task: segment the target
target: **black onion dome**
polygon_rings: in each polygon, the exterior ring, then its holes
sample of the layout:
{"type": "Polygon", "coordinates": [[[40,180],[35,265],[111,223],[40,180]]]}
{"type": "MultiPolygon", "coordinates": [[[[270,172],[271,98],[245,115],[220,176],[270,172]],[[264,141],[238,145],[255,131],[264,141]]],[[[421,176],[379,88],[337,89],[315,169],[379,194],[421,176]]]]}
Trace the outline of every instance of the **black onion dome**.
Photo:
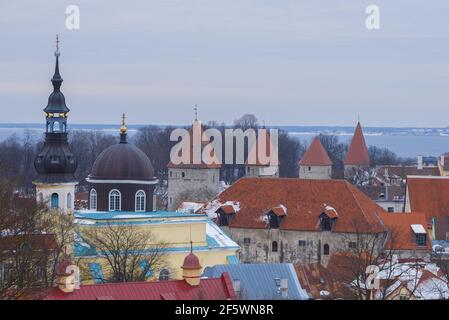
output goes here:
{"type": "Polygon", "coordinates": [[[53,85],[53,91],[50,95],[48,99],[48,103],[43,112],[50,113],[67,113],[71,110],[66,106],[65,98],[63,94],[60,90],[63,80],[60,74],[59,69],[59,52],[55,53],[56,57],[55,71],[51,81],[53,85]]]}
{"type": "Polygon", "coordinates": [[[154,170],[150,160],[145,153],[135,146],[122,141],[121,143],[111,146],[105,150],[99,155],[94,164],[89,179],[96,180],[128,180],[149,181],[154,180],[154,170]]]}
{"type": "Polygon", "coordinates": [[[47,134],[46,141],[42,150],[35,159],[34,164],[38,175],[35,181],[43,183],[53,183],[76,182],[74,174],[77,168],[77,161],[73,154],[70,150],[67,143],[67,134],[47,134]]]}

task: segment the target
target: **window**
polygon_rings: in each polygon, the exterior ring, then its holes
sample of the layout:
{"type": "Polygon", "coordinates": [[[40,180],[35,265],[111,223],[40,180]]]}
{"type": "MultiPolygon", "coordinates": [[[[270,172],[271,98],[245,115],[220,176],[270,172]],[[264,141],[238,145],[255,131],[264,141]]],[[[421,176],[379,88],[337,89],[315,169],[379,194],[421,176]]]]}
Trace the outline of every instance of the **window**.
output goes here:
{"type": "Polygon", "coordinates": [[[95,189],[92,189],[90,192],[90,210],[97,210],[97,193],[95,189]]]}
{"type": "Polygon", "coordinates": [[[71,193],[68,193],[67,196],[67,208],[70,209],[72,208],[72,197],[71,193]]]}
{"type": "Polygon", "coordinates": [[[181,175],[183,179],[185,176],[185,172],[182,172],[181,175]]]}
{"type": "Polygon", "coordinates": [[[173,173],[174,172],[170,171],[170,177],[173,177],[173,173]]]}
{"type": "Polygon", "coordinates": [[[146,195],[144,191],[143,190],[139,190],[136,194],[135,199],[135,211],[138,212],[142,212],[146,211],[146,195]]]}
{"type": "Polygon", "coordinates": [[[272,244],[272,252],[278,252],[278,243],[275,241],[273,241],[272,244]]]}
{"type": "Polygon", "coordinates": [[[298,242],[298,246],[302,247],[306,246],[306,241],[304,240],[299,240],[298,242]]]}
{"type": "Polygon", "coordinates": [[[324,244],[323,249],[323,254],[325,255],[329,255],[330,251],[329,245],[328,244],[324,244]]]}
{"type": "Polygon", "coordinates": [[[51,196],[51,207],[52,209],[56,209],[59,208],[59,195],[57,193],[53,193],[51,196]]]}
{"type": "Polygon", "coordinates": [[[159,277],[159,281],[168,281],[170,278],[170,273],[168,269],[162,269],[160,272],[159,277]]]}
{"type": "Polygon", "coordinates": [[[357,247],[357,243],[355,242],[349,242],[348,245],[349,248],[352,249],[356,249],[357,247]]]}
{"type": "Polygon", "coordinates": [[[321,230],[324,231],[331,231],[331,220],[327,215],[323,214],[322,215],[320,219],[321,230]]]}
{"type": "Polygon", "coordinates": [[[388,212],[390,212],[390,213],[394,212],[394,207],[388,207],[388,212]]]}
{"type": "Polygon", "coordinates": [[[416,234],[416,244],[419,246],[425,246],[426,244],[426,234],[416,234]]]}
{"type": "Polygon", "coordinates": [[[54,122],[53,131],[55,132],[59,132],[60,130],[60,126],[59,122],[55,121],[57,122],[54,122]]]}
{"type": "Polygon", "coordinates": [[[276,229],[279,228],[279,219],[276,215],[272,214],[268,214],[269,223],[269,227],[272,229],[276,229]]]}
{"type": "Polygon", "coordinates": [[[244,245],[250,245],[251,241],[251,239],[249,238],[244,238],[244,245]]]}
{"type": "Polygon", "coordinates": [[[120,211],[121,209],[121,195],[119,191],[117,190],[111,190],[109,194],[109,211],[120,211]]]}
{"type": "Polygon", "coordinates": [[[308,170],[309,171],[311,171],[311,167],[309,165],[308,170]]]}

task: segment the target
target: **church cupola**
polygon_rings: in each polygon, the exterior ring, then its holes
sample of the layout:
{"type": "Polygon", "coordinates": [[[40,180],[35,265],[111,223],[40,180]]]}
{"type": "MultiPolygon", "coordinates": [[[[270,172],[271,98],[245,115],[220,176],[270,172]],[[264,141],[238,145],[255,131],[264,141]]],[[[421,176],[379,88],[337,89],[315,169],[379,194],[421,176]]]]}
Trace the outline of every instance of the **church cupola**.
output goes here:
{"type": "Polygon", "coordinates": [[[56,59],[54,75],[51,80],[53,87],[53,92],[49,95],[48,103],[44,110],[46,117],[46,129],[44,146],[42,150],[36,157],[34,162],[35,168],[38,174],[34,182],[37,192],[38,200],[48,202],[53,209],[61,209],[66,212],[73,209],[74,201],[74,189],[77,182],[74,175],[77,168],[77,162],[75,157],[69,148],[67,132],[67,115],[70,110],[66,105],[64,96],[60,90],[63,79],[62,78],[59,71],[59,39],[57,36],[55,55],[56,59]]]}
{"type": "Polygon", "coordinates": [[[55,68],[54,74],[51,80],[53,87],[53,91],[50,95],[48,99],[48,103],[44,111],[46,115],[47,123],[46,133],[63,133],[67,132],[67,115],[70,110],[66,105],[65,98],[63,94],[60,90],[63,80],[60,74],[59,69],[59,58],[60,54],[59,49],[59,39],[57,36],[56,43],[57,43],[56,48],[55,55],[56,59],[55,68]]]}

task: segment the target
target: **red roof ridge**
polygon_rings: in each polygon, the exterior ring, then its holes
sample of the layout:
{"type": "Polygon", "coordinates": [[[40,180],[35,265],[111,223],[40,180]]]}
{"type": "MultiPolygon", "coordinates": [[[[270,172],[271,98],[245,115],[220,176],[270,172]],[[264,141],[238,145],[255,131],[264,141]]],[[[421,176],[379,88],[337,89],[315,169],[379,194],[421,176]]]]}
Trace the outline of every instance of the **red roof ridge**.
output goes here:
{"type": "Polygon", "coordinates": [[[321,143],[318,135],[313,140],[309,147],[299,162],[300,165],[319,166],[328,166],[333,164],[327,152],[321,143]]]}
{"type": "Polygon", "coordinates": [[[362,128],[360,122],[358,122],[350,145],[344,161],[344,165],[370,165],[370,160],[368,151],[364,137],[362,128]]]}

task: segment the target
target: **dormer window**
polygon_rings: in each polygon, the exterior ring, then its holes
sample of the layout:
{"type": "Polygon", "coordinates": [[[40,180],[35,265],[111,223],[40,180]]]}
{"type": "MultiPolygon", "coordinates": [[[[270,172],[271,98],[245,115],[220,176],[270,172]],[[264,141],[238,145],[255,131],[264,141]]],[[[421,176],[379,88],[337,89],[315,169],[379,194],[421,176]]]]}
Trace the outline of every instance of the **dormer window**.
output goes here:
{"type": "Polygon", "coordinates": [[[419,246],[426,246],[427,234],[427,233],[423,225],[419,224],[412,224],[411,227],[413,232],[415,236],[416,245],[419,246]]]}
{"type": "Polygon", "coordinates": [[[322,215],[320,219],[320,229],[323,231],[331,231],[332,227],[332,223],[330,218],[327,215],[323,214],[322,215]]]}
{"type": "Polygon", "coordinates": [[[319,218],[320,220],[320,229],[323,231],[332,231],[332,228],[335,223],[337,218],[338,218],[338,214],[335,208],[331,207],[332,206],[325,205],[324,212],[322,212],[319,218]]]}
{"type": "Polygon", "coordinates": [[[266,212],[266,215],[268,220],[268,224],[270,229],[278,229],[280,226],[283,220],[287,214],[287,209],[284,205],[280,205],[275,207],[274,207],[266,212]]]}
{"type": "Polygon", "coordinates": [[[220,226],[229,226],[230,223],[236,212],[235,211],[234,207],[231,205],[224,205],[222,206],[216,210],[216,213],[218,218],[218,222],[220,226]]]}

